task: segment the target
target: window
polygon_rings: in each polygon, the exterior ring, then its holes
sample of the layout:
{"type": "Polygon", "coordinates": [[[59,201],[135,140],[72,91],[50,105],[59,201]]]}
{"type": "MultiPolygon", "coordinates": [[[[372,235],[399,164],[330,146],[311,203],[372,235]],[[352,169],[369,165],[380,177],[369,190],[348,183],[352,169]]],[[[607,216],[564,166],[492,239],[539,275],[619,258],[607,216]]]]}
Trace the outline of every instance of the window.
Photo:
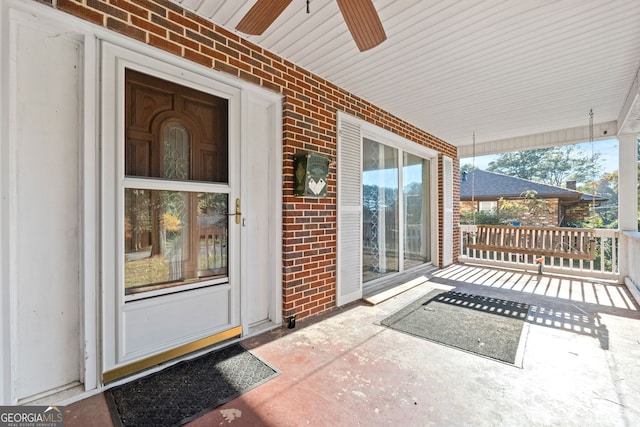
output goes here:
{"type": "Polygon", "coordinates": [[[125,295],[131,295],[196,283],[222,283],[227,281],[228,193],[227,100],[127,69],[125,104],[125,166],[124,195],[125,295]]]}
{"type": "Polygon", "coordinates": [[[497,209],[497,201],[481,201],[479,202],[478,203],[478,211],[480,212],[495,213],[497,209]]]}

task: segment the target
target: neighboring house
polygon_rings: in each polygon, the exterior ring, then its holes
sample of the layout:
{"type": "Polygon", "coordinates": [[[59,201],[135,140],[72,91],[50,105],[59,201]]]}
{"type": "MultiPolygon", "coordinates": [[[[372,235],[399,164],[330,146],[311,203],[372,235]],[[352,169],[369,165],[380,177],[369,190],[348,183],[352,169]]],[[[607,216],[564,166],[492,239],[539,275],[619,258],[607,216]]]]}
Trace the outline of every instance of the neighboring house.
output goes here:
{"type": "Polygon", "coordinates": [[[476,169],[475,171],[462,173],[460,188],[461,213],[473,212],[474,208],[478,212],[499,212],[508,202],[510,206],[521,206],[520,214],[516,219],[523,225],[562,226],[569,224],[582,222],[589,216],[591,208],[595,201],[596,206],[609,199],[576,191],[575,181],[567,181],[567,188],[563,188],[516,177],[476,169]],[[526,194],[535,194],[535,198],[539,201],[536,209],[530,209],[525,200],[526,194]]]}

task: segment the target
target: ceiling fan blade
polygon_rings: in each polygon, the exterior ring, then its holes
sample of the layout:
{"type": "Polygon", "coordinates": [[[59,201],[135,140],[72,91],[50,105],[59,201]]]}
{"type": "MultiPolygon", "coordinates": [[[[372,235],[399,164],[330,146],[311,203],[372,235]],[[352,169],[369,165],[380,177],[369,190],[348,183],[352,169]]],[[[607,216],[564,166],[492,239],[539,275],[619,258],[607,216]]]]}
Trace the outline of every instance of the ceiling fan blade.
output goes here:
{"type": "Polygon", "coordinates": [[[284,10],[291,2],[293,0],[258,0],[245,15],[237,25],[235,29],[245,34],[256,35],[261,35],[284,10]]]}
{"type": "Polygon", "coordinates": [[[386,35],[378,14],[373,4],[372,0],[336,0],[349,30],[356,44],[360,51],[364,51],[374,47],[386,40],[386,35]]]}

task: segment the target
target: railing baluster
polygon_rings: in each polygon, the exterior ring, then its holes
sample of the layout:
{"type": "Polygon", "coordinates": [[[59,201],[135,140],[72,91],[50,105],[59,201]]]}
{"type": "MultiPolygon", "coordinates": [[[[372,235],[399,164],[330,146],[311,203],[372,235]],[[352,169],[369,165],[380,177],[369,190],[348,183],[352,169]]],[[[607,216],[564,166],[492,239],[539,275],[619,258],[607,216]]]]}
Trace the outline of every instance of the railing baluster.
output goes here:
{"type": "Polygon", "coordinates": [[[604,278],[619,280],[618,261],[618,247],[619,231],[602,229],[588,230],[574,230],[558,228],[541,229],[540,227],[470,226],[462,225],[461,230],[465,238],[466,245],[461,245],[461,261],[470,260],[497,265],[505,265],[534,268],[533,259],[544,255],[546,265],[549,270],[568,271],[583,275],[589,274],[604,278]],[[592,238],[596,238],[593,244],[596,256],[593,260],[589,258],[592,238]],[[536,256],[528,256],[522,251],[528,251],[536,256]],[[512,248],[519,248],[520,251],[510,252],[512,248]],[[478,245],[475,249],[466,247],[478,245]],[[561,252],[567,251],[566,256],[561,252]]]}
{"type": "Polygon", "coordinates": [[[618,243],[614,237],[611,238],[612,243],[611,244],[612,262],[612,266],[618,266],[618,256],[617,243],[618,243]]]}

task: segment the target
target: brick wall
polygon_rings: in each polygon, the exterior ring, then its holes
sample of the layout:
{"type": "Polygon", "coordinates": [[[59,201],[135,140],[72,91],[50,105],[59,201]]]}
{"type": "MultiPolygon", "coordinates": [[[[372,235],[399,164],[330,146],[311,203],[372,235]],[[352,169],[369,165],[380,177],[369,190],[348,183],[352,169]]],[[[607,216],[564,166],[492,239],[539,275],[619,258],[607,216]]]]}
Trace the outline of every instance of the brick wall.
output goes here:
{"type": "MultiPolygon", "coordinates": [[[[508,202],[513,205],[520,206],[522,211],[517,218],[522,226],[549,226],[551,227],[558,226],[560,213],[559,212],[560,207],[558,199],[546,199],[540,200],[540,206],[535,213],[528,211],[527,204],[518,200],[509,199],[508,202]]],[[[463,212],[469,213],[476,209],[477,211],[478,202],[465,201],[461,201],[461,208],[463,212]]],[[[498,210],[500,209],[501,201],[497,199],[498,210]]]]}
{"type": "Polygon", "coordinates": [[[591,214],[592,206],[588,203],[579,203],[565,206],[565,221],[570,222],[580,223],[585,221],[591,214]]]}
{"type": "Polygon", "coordinates": [[[535,212],[531,212],[527,211],[523,212],[521,219],[521,225],[526,226],[526,225],[533,226],[554,227],[559,225],[559,204],[558,199],[543,199],[545,200],[540,200],[541,204],[540,208],[535,212]]]}
{"type": "MultiPolygon", "coordinates": [[[[449,156],[454,159],[455,202],[459,193],[459,177],[456,148],[313,74],[166,0],[40,0],[40,2],[173,54],[284,95],[283,116],[283,179],[283,239],[282,246],[284,266],[283,277],[283,314],[285,318],[295,314],[300,318],[325,311],[335,306],[336,284],[336,176],[335,163],[331,164],[327,197],[320,199],[293,197],[293,155],[298,152],[310,151],[336,158],[336,112],[340,110],[449,156]]],[[[457,226],[454,237],[454,255],[460,251],[457,226]]],[[[454,224],[458,223],[459,206],[456,202],[454,209],[454,224]]],[[[440,163],[438,167],[440,178],[442,173],[440,163]]],[[[441,204],[438,212],[442,218],[441,204]]]]}

